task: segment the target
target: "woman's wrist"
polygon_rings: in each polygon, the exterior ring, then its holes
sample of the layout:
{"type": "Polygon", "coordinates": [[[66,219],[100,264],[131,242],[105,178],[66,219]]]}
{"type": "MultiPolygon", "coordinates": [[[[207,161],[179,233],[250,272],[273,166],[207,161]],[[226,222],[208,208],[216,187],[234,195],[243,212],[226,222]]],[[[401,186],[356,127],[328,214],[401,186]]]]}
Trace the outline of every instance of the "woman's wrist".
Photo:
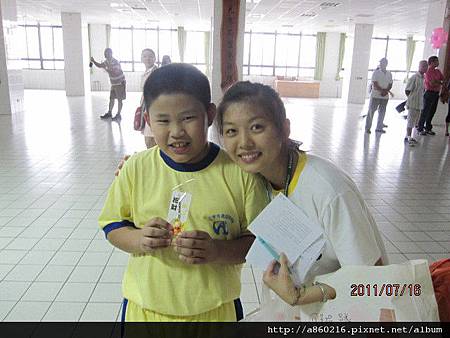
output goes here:
{"type": "Polygon", "coordinates": [[[325,303],[326,302],[327,302],[330,297],[329,297],[325,284],[318,282],[316,282],[312,285],[319,287],[320,290],[322,294],[322,298],[321,302],[325,303]]]}
{"type": "Polygon", "coordinates": [[[293,301],[289,304],[292,306],[297,306],[299,301],[305,293],[306,289],[306,287],[303,283],[301,286],[297,287],[294,288],[294,294],[293,301]]]}

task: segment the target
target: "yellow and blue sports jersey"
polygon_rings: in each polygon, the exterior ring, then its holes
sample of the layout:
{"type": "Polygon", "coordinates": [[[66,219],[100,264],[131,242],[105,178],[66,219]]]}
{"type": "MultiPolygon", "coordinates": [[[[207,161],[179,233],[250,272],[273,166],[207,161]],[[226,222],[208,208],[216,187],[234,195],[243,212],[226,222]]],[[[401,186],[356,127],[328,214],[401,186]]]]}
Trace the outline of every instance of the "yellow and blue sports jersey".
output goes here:
{"type": "MultiPolygon", "coordinates": [[[[185,225],[184,231],[199,230],[207,232],[213,239],[222,240],[236,239],[248,232],[247,227],[267,203],[265,188],[259,178],[244,172],[229,159],[228,155],[215,144],[211,144],[208,154],[201,162],[193,164],[181,164],[173,161],[157,147],[152,148],[132,156],[126,163],[120,173],[111,186],[99,219],[100,227],[107,233],[120,227],[131,226],[141,228],[153,217],[167,218],[173,188],[190,181],[185,190],[192,195],[189,211],[185,225]]],[[[156,250],[150,255],[130,255],[129,263],[124,276],[122,289],[124,297],[145,309],[168,315],[183,316],[196,315],[216,308],[239,297],[241,265],[231,264],[213,264],[191,265],[182,262],[172,247],[156,250]]]]}

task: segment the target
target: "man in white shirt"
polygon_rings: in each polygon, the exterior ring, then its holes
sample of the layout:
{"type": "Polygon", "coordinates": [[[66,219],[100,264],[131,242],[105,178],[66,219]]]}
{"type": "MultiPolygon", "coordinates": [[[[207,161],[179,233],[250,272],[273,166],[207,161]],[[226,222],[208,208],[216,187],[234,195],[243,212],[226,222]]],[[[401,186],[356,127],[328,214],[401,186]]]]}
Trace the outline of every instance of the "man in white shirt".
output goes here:
{"type": "Polygon", "coordinates": [[[368,113],[366,119],[365,131],[368,133],[372,132],[370,131],[372,124],[373,116],[376,110],[378,110],[378,120],[376,130],[376,132],[385,133],[384,124],[383,125],[387,105],[389,98],[389,92],[392,87],[393,82],[391,73],[385,69],[387,68],[388,61],[385,57],[380,60],[379,66],[373,73],[372,77],[372,81],[368,113]]]}

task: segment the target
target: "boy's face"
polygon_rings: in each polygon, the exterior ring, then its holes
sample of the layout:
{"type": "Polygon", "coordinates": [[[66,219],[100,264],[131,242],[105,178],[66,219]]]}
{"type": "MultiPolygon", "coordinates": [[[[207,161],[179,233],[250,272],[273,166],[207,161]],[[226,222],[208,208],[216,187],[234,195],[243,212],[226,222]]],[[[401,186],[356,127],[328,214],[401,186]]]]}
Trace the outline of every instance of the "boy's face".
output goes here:
{"type": "Polygon", "coordinates": [[[201,102],[189,95],[179,93],[177,94],[162,94],[150,105],[147,117],[149,121],[156,142],[160,149],[176,162],[181,163],[195,163],[201,161],[208,152],[207,143],[208,128],[212,123],[215,113],[215,107],[212,103],[206,112],[201,102]]]}
{"type": "Polygon", "coordinates": [[[155,56],[152,52],[148,51],[143,51],[141,55],[141,59],[142,63],[144,63],[145,66],[150,67],[154,65],[155,61],[155,56]]]}
{"type": "Polygon", "coordinates": [[[104,52],[104,54],[105,58],[109,60],[110,59],[112,58],[112,51],[108,49],[107,48],[104,52]]]}

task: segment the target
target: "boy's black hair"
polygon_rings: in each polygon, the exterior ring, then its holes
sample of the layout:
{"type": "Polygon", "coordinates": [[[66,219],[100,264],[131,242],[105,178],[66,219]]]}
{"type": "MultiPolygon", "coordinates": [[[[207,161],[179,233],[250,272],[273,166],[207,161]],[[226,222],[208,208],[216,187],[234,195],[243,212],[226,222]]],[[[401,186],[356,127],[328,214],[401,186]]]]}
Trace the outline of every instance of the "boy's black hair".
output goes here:
{"type": "Polygon", "coordinates": [[[149,52],[153,54],[154,57],[156,57],[156,55],[154,51],[155,50],[153,50],[149,48],[146,48],[142,50],[141,54],[145,52],[149,52]]]}
{"type": "Polygon", "coordinates": [[[435,61],[439,61],[439,58],[436,56],[430,56],[428,59],[428,65],[432,65],[430,64],[433,63],[435,61]]]}
{"type": "Polygon", "coordinates": [[[148,78],[145,83],[143,91],[146,108],[148,112],[151,105],[160,95],[167,94],[185,94],[193,97],[203,104],[206,111],[211,103],[211,91],[208,78],[199,70],[195,67],[189,64],[179,63],[173,63],[154,70],[148,78]]]}
{"type": "Polygon", "coordinates": [[[261,110],[269,120],[273,122],[280,135],[283,131],[283,127],[286,119],[286,111],[283,103],[277,92],[272,88],[266,85],[259,83],[254,83],[247,81],[241,81],[236,83],[228,89],[218,107],[217,114],[217,126],[220,135],[223,135],[223,116],[225,112],[231,104],[242,102],[249,103],[261,110]]]}

